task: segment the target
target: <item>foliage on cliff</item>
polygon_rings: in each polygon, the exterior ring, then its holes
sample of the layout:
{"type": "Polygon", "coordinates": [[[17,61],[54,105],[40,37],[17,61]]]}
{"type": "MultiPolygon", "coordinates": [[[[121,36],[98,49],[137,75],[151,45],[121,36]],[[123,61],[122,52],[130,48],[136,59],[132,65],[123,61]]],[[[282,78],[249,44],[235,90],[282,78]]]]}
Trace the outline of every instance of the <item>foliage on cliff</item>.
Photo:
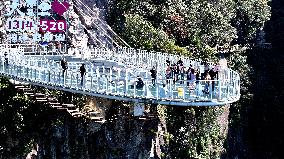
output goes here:
{"type": "Polygon", "coordinates": [[[217,158],[221,156],[225,151],[223,144],[226,138],[226,132],[228,112],[228,107],[225,106],[223,107],[212,108],[208,107],[188,108],[178,107],[169,107],[167,110],[167,124],[168,132],[170,135],[169,146],[169,150],[168,155],[174,158],[217,158]]]}
{"type": "MultiPolygon", "coordinates": [[[[254,0],[245,1],[223,0],[212,1],[208,0],[165,0],[161,1],[151,0],[140,1],[134,0],[110,0],[108,21],[115,30],[133,47],[138,47],[160,51],[166,51],[170,52],[176,49],[161,49],[161,45],[162,41],[167,41],[171,38],[172,47],[187,47],[189,52],[193,52],[193,56],[197,58],[212,58],[216,50],[216,46],[228,46],[236,44],[254,44],[257,31],[262,30],[264,23],[270,18],[270,8],[268,5],[269,0],[256,1],[254,0]],[[164,36],[155,36],[159,32],[164,36]],[[140,21],[140,25],[133,25],[138,23],[136,20],[140,21]],[[190,50],[195,47],[194,51],[190,50]],[[145,30],[148,26],[149,30],[145,30]],[[129,22],[136,22],[133,24],[129,22]]],[[[183,51],[173,51],[173,53],[177,52],[182,53],[188,53],[183,51]]]]}
{"type": "Polygon", "coordinates": [[[16,157],[20,154],[24,152],[26,147],[25,146],[30,142],[26,140],[24,139],[26,138],[19,138],[23,135],[24,129],[23,116],[21,112],[22,112],[23,108],[28,106],[29,104],[24,97],[18,96],[15,91],[13,87],[10,83],[6,78],[0,77],[0,94],[1,98],[0,102],[0,157],[2,156],[1,155],[11,157],[16,157]]]}
{"type": "Polygon", "coordinates": [[[130,15],[125,15],[126,20],[125,25],[125,31],[124,36],[126,41],[127,40],[128,41],[130,45],[134,46],[136,48],[140,48],[150,50],[162,51],[167,52],[180,53],[190,55],[190,53],[186,48],[177,46],[174,41],[174,40],[170,39],[169,37],[163,30],[154,28],[152,24],[141,16],[136,14],[128,14],[130,15]]]}
{"type": "Polygon", "coordinates": [[[28,100],[27,96],[17,92],[14,86],[10,83],[8,79],[0,76],[0,98],[1,96],[0,105],[0,158],[11,159],[24,157],[26,155],[35,147],[34,143],[39,142],[39,138],[54,131],[57,127],[61,125],[64,118],[64,116],[57,114],[61,112],[52,110],[44,104],[36,103],[32,100],[28,100]]]}

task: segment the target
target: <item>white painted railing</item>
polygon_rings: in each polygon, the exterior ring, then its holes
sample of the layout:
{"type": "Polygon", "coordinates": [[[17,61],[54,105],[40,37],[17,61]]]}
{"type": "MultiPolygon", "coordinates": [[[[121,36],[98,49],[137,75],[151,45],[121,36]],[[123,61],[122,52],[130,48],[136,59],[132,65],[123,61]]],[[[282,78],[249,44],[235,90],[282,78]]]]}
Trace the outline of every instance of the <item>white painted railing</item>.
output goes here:
{"type": "MultiPolygon", "coordinates": [[[[143,79],[144,84],[143,88],[136,88],[137,81],[135,71],[137,65],[141,64],[143,69],[147,65],[157,61],[156,57],[163,63],[169,57],[174,60],[178,60],[180,57],[151,52],[148,54],[140,50],[136,51],[129,49],[123,50],[119,50],[115,52],[107,52],[94,48],[93,56],[104,58],[103,60],[116,60],[120,58],[124,59],[126,64],[125,68],[114,69],[110,66],[93,66],[91,60],[72,62],[72,56],[68,62],[69,67],[65,75],[58,61],[51,60],[44,56],[30,56],[24,55],[24,52],[12,53],[7,54],[8,61],[8,65],[5,61],[4,51],[0,51],[1,62],[0,65],[0,71],[1,75],[6,76],[31,83],[37,85],[74,92],[113,99],[129,101],[139,101],[148,102],[150,101],[163,104],[190,106],[191,105],[207,105],[209,106],[220,105],[237,101],[240,96],[240,78],[237,72],[229,69],[223,71],[219,76],[218,80],[197,80],[193,81],[185,80],[180,80],[174,83],[173,79],[165,79],[162,72],[157,79],[154,87],[151,80],[147,74],[143,79]],[[87,73],[83,79],[83,83],[78,69],[83,62],[86,64],[87,73]],[[204,88],[208,87],[208,91],[204,88]]],[[[195,63],[187,59],[183,59],[185,65],[190,64],[198,65],[200,62],[195,63]]],[[[156,63],[159,68],[164,68],[164,64],[156,63]]],[[[145,69],[146,74],[149,71],[145,69]]]]}

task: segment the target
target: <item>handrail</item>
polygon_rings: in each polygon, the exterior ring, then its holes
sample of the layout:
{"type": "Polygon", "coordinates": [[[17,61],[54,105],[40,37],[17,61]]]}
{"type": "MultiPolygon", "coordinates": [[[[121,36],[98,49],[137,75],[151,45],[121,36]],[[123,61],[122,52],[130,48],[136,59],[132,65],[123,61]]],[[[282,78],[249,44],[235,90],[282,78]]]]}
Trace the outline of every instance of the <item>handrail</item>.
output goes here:
{"type": "MultiPolygon", "coordinates": [[[[177,61],[180,59],[184,60],[183,61],[185,66],[193,65],[192,66],[192,67],[196,66],[200,66],[203,61],[190,59],[190,58],[183,55],[178,55],[165,53],[143,50],[123,47],[119,47],[115,49],[111,50],[110,50],[103,48],[93,47],[95,48],[87,48],[88,50],[85,48],[78,49],[84,52],[89,52],[91,53],[91,57],[90,59],[98,57],[103,58],[106,60],[110,60],[114,59],[115,61],[119,60],[123,60],[123,63],[127,65],[132,65],[138,67],[142,67],[142,69],[144,65],[148,67],[148,69],[152,67],[152,66],[156,66],[157,61],[158,62],[158,66],[163,68],[164,70],[166,67],[166,60],[168,59],[173,62],[173,61],[177,61]]],[[[19,44],[11,44],[9,45],[14,45],[18,47],[20,49],[22,46],[26,48],[24,44],[23,45],[19,44]]],[[[206,63],[210,65],[211,66],[213,66],[213,63],[209,62],[206,63]]],[[[5,44],[0,44],[0,46],[8,46],[5,44]]]]}
{"type": "MultiPolygon", "coordinates": [[[[178,105],[177,102],[183,105],[188,105],[188,102],[193,102],[197,100],[203,102],[215,101],[220,102],[232,102],[238,100],[240,93],[239,86],[240,88],[239,76],[236,71],[230,70],[225,78],[216,80],[197,80],[193,81],[189,80],[180,80],[175,82],[173,79],[158,78],[154,87],[151,78],[143,78],[144,86],[140,90],[136,84],[136,77],[130,77],[126,70],[125,74],[118,73],[119,77],[113,77],[117,72],[112,71],[103,75],[104,69],[102,73],[96,71],[87,73],[83,81],[83,86],[81,83],[81,78],[78,73],[78,70],[68,70],[66,74],[63,74],[60,65],[52,61],[50,66],[43,65],[42,62],[46,63],[50,62],[44,58],[27,56],[24,60],[25,64],[17,63],[18,60],[16,55],[10,55],[10,60],[9,65],[5,65],[4,57],[0,54],[1,58],[0,73],[3,75],[11,77],[38,85],[41,84],[51,87],[58,87],[66,89],[71,92],[73,89],[82,91],[80,93],[85,93],[84,91],[90,92],[97,96],[103,95],[107,98],[118,98],[117,95],[122,99],[137,99],[154,100],[163,103],[165,99],[170,102],[173,102],[178,105]],[[56,68],[51,69],[51,65],[55,67],[56,68]],[[168,81],[164,87],[163,84],[168,81]]],[[[100,67],[100,68],[105,69],[105,67],[100,67]]]]}

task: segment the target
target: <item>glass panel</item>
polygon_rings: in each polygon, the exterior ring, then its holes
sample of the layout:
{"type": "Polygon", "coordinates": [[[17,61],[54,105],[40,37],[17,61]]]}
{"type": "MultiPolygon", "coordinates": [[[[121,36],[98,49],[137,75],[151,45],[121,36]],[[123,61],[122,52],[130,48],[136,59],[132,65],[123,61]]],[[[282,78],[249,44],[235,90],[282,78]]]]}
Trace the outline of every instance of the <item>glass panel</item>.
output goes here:
{"type": "MultiPolygon", "coordinates": [[[[0,55],[1,57],[0,72],[23,78],[29,80],[75,89],[83,90],[85,89],[93,92],[106,93],[112,95],[124,95],[129,97],[142,98],[154,98],[160,100],[175,100],[179,101],[208,100],[232,100],[232,97],[240,97],[240,86],[239,75],[235,72],[231,70],[219,77],[220,81],[216,80],[204,81],[206,80],[193,81],[181,80],[175,81],[172,79],[164,79],[165,70],[160,71],[157,83],[153,84],[148,70],[144,67],[147,63],[152,64],[156,64],[156,56],[158,56],[158,61],[165,61],[157,64],[160,67],[164,67],[166,57],[161,53],[154,54],[152,51],[149,55],[140,51],[141,55],[139,55],[134,50],[123,50],[126,52],[121,52],[123,59],[126,55],[129,57],[137,57],[136,60],[131,58],[127,59],[130,63],[140,63],[144,65],[137,66],[134,69],[132,64],[127,65],[127,73],[125,72],[125,68],[115,69],[107,67],[109,66],[99,67],[86,66],[88,74],[83,78],[83,85],[80,84],[82,80],[79,72],[78,71],[82,63],[80,62],[70,62],[67,72],[63,72],[60,65],[54,61],[48,60],[41,58],[28,56],[20,60],[16,57],[11,57],[8,65],[5,64],[4,56],[0,55]],[[139,80],[137,79],[136,75],[142,76],[143,85],[139,84],[139,80]],[[140,72],[138,72],[140,66],[140,72]]],[[[178,60],[179,56],[170,56],[170,59],[178,60]]],[[[109,52],[105,52],[104,56],[108,57],[109,52]]],[[[183,61],[193,62],[187,59],[183,61]]]]}

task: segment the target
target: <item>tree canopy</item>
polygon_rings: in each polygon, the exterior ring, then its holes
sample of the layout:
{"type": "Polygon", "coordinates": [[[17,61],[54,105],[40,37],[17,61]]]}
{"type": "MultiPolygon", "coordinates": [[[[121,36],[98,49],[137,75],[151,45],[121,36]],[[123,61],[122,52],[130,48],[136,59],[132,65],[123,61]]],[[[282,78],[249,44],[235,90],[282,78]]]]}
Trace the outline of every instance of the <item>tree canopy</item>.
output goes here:
{"type": "Polygon", "coordinates": [[[263,0],[259,1],[253,0],[240,1],[232,0],[218,0],[214,1],[210,0],[164,0],[160,1],[154,0],[146,0],[142,1],[134,0],[111,0],[109,7],[108,21],[117,32],[133,47],[152,49],[159,51],[175,52],[179,52],[191,55],[190,48],[196,48],[198,51],[191,54],[200,58],[212,58],[216,50],[217,46],[231,46],[236,44],[247,45],[254,44],[258,31],[262,30],[265,23],[270,18],[270,8],[268,4],[269,0],[263,0]],[[169,44],[176,49],[169,49],[169,44]],[[187,47],[187,51],[183,50],[187,47]]]}

